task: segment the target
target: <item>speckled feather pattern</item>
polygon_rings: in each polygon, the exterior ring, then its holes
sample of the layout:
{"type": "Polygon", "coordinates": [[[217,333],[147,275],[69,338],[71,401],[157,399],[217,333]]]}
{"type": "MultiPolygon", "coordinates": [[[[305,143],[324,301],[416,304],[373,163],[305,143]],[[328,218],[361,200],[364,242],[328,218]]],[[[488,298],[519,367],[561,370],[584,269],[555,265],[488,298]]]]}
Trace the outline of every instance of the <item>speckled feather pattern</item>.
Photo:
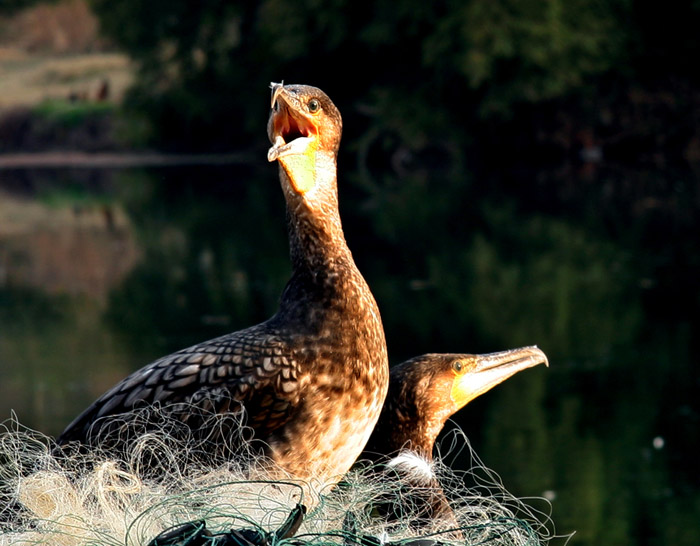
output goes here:
{"type": "Polygon", "coordinates": [[[172,353],[131,374],[96,401],[71,424],[59,438],[59,444],[76,440],[88,443],[99,435],[102,418],[130,411],[143,405],[157,404],[167,408],[175,418],[187,421],[191,406],[214,412],[240,412],[244,407],[246,424],[254,430],[255,438],[266,443],[266,454],[294,477],[329,482],[346,472],[361,452],[379,416],[388,385],[388,365],[385,338],[377,305],[345,242],[338,211],[336,181],[336,157],[340,136],[340,117],[329,99],[318,89],[291,85],[300,94],[322,94],[329,113],[321,128],[325,144],[316,154],[318,177],[317,186],[302,196],[292,189],[288,173],[280,166],[280,179],[286,203],[293,274],[282,295],[278,312],[266,322],[172,353]]]}

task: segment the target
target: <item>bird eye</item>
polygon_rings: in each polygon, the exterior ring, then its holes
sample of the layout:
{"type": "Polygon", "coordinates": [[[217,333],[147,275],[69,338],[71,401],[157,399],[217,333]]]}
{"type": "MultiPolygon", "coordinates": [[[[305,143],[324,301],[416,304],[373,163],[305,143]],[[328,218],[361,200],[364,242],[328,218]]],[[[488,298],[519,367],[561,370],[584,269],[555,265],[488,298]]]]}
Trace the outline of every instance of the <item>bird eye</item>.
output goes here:
{"type": "Polygon", "coordinates": [[[320,109],[320,105],[319,101],[315,99],[311,99],[308,103],[308,108],[311,113],[315,113],[319,111],[320,109]]]}
{"type": "Polygon", "coordinates": [[[452,368],[455,373],[460,374],[464,372],[465,370],[465,366],[463,362],[461,361],[454,361],[452,364],[452,368]]]}

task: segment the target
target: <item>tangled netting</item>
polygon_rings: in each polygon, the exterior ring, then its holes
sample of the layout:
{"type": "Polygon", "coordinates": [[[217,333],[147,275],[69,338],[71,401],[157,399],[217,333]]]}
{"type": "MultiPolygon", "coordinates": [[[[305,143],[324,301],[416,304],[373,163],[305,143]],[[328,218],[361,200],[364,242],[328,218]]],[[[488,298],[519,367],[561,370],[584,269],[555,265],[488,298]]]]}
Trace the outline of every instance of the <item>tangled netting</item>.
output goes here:
{"type": "MultiPolygon", "coordinates": [[[[310,484],[286,479],[253,449],[244,450],[237,441],[237,456],[211,466],[201,457],[204,444],[193,438],[195,457],[188,449],[188,439],[171,433],[179,427],[167,429],[143,428],[118,458],[113,451],[59,450],[52,440],[11,420],[0,426],[0,544],[102,545],[152,545],[154,538],[188,522],[200,522],[193,526],[215,536],[237,529],[255,529],[268,540],[253,545],[315,544],[356,545],[404,544],[422,538],[443,546],[487,545],[500,546],[539,546],[553,539],[553,526],[549,516],[507,493],[495,474],[483,466],[460,433],[454,434],[446,452],[453,454],[457,446],[470,456],[471,466],[468,471],[452,471],[438,459],[432,466],[441,486],[415,482],[377,466],[361,465],[344,476],[339,486],[317,490],[310,484]],[[423,507],[427,493],[449,499],[450,514],[426,518],[423,507]],[[295,536],[286,537],[274,534],[300,504],[308,509],[295,536]],[[391,506],[390,512],[376,509],[382,506],[391,506]]],[[[212,538],[196,544],[221,544],[212,538]]],[[[187,539],[167,544],[195,544],[187,539]]]]}

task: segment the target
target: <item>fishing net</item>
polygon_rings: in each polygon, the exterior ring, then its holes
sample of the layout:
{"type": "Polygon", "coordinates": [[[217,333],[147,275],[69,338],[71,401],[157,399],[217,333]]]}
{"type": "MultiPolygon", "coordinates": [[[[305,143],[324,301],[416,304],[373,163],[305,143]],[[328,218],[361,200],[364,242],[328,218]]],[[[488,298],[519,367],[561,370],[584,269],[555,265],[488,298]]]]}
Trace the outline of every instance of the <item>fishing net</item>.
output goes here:
{"type": "Polygon", "coordinates": [[[432,463],[412,461],[409,455],[396,468],[366,464],[351,470],[336,487],[317,488],[285,477],[281,470],[236,439],[236,456],[212,466],[202,456],[205,443],[191,436],[192,449],[179,433],[183,432],[178,422],[159,430],[147,425],[117,457],[114,450],[58,449],[51,439],[10,419],[0,427],[0,545],[50,544],[59,546],[154,545],[234,544],[238,546],[310,545],[377,546],[455,546],[459,545],[538,546],[554,538],[550,516],[509,494],[495,474],[482,465],[461,434],[454,432],[445,455],[454,456],[457,445],[469,456],[469,470],[455,472],[442,462],[445,456],[432,463]],[[301,524],[293,537],[278,532],[296,511],[301,524]],[[425,510],[435,498],[448,502],[450,510],[425,510]],[[163,542],[171,530],[174,542],[163,542]],[[404,462],[411,471],[397,471],[404,462]],[[298,511],[301,505],[307,508],[305,516],[298,511]]]}

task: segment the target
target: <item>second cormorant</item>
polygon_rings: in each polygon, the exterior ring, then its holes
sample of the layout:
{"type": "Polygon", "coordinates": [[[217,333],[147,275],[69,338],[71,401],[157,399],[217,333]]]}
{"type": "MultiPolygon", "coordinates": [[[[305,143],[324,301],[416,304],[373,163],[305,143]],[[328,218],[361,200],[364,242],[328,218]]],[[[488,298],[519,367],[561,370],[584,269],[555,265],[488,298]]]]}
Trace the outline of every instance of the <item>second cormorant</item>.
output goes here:
{"type": "Polygon", "coordinates": [[[403,520],[410,514],[411,523],[414,528],[439,528],[456,530],[459,525],[453,510],[434,471],[433,454],[435,443],[447,420],[471,401],[518,372],[542,363],[549,365],[545,353],[535,346],[531,346],[482,355],[464,354],[427,354],[413,358],[391,368],[389,389],[381,415],[361,458],[375,462],[371,469],[381,472],[383,481],[386,485],[371,504],[372,510],[388,522],[403,520]]]}

